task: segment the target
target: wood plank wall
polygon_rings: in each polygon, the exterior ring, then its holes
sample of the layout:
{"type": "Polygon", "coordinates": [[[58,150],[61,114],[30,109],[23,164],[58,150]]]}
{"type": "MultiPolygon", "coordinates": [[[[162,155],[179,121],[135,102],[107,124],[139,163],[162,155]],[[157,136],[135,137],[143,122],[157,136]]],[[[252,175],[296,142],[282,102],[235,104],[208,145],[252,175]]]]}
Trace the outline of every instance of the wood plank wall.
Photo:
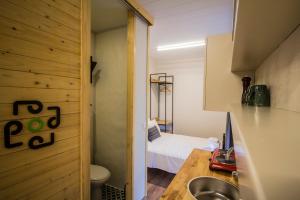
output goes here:
{"type": "MultiPolygon", "coordinates": [[[[39,200],[48,199],[70,199],[75,200],[80,198],[80,90],[81,86],[80,77],[80,53],[81,47],[80,0],[0,0],[0,128],[1,132],[0,139],[0,199],[35,199],[39,200]],[[46,110],[46,105],[61,106],[61,124],[55,131],[56,140],[53,145],[36,150],[29,149],[27,145],[9,149],[4,148],[3,135],[3,127],[9,120],[17,119],[25,124],[32,118],[37,116],[28,113],[26,109],[21,109],[18,116],[12,115],[12,102],[16,100],[31,100],[31,99],[43,101],[44,109],[38,116],[46,120],[53,114],[46,110]]],[[[24,131],[20,134],[13,136],[13,140],[23,141],[26,145],[32,134],[28,131],[24,131]]],[[[49,137],[49,129],[45,128],[38,135],[44,136],[47,141],[49,137]]]]}

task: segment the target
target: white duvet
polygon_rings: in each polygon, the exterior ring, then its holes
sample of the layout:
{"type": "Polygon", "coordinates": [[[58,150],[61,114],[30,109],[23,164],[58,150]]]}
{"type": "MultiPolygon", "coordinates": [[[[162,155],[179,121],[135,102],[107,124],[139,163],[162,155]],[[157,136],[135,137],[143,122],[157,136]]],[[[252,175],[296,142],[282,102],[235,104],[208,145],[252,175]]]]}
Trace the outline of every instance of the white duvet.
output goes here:
{"type": "Polygon", "coordinates": [[[172,173],[177,173],[189,155],[192,151],[192,150],[196,148],[205,150],[212,151],[216,148],[218,148],[218,142],[217,138],[204,138],[181,135],[165,133],[161,133],[161,137],[158,138],[151,142],[148,141],[147,164],[148,168],[157,168],[172,173]]]}

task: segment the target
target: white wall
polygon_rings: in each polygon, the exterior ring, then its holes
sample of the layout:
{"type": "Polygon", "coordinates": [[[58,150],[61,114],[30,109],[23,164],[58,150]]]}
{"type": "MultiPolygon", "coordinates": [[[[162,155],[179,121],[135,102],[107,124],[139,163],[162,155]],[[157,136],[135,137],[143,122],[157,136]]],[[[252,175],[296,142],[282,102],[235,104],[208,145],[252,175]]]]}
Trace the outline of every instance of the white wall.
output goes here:
{"type": "Polygon", "coordinates": [[[146,114],[147,104],[147,92],[146,88],[147,74],[147,24],[143,21],[136,17],[136,53],[135,58],[134,81],[134,111],[133,150],[133,200],[140,200],[144,198],[147,194],[146,187],[146,126],[147,118],[146,114]]]}
{"type": "Polygon", "coordinates": [[[290,37],[285,40],[262,64],[256,71],[256,84],[266,84],[270,87],[271,93],[271,106],[279,108],[293,111],[300,112],[300,102],[299,104],[300,96],[300,27],[298,27],[296,31],[290,35],[290,37]]]}
{"type": "Polygon", "coordinates": [[[96,42],[95,49],[95,53],[97,64],[97,69],[101,69],[100,78],[94,85],[95,103],[95,144],[94,142],[95,163],[105,167],[111,171],[111,177],[108,183],[117,187],[123,188],[126,181],[126,145],[127,123],[127,28],[118,28],[105,32],[96,34],[95,40],[96,42]]]}
{"type": "MultiPolygon", "coordinates": [[[[149,96],[149,106],[151,102],[151,106],[152,108],[153,109],[149,110],[149,114],[148,118],[150,119],[150,110],[151,112],[151,117],[152,119],[156,117],[157,115],[157,110],[158,102],[154,99],[157,99],[157,91],[156,87],[153,87],[153,85],[150,85],[151,99],[152,99],[150,102],[150,93],[149,96]]],[[[149,74],[156,73],[157,70],[155,66],[156,66],[155,59],[153,57],[149,56],[149,74]]],[[[150,77],[149,75],[149,79],[150,81],[150,77]]],[[[154,78],[156,78],[155,76],[154,78]]]]}
{"type": "MultiPolygon", "coordinates": [[[[226,112],[219,112],[203,111],[203,104],[204,64],[202,60],[185,60],[181,61],[177,61],[173,63],[172,62],[156,65],[156,72],[165,72],[174,76],[174,134],[180,134],[202,137],[218,137],[220,140],[225,129],[226,112]]],[[[170,105],[170,99],[167,95],[168,104],[170,105]]],[[[170,117],[170,112],[166,114],[170,117]]]]}

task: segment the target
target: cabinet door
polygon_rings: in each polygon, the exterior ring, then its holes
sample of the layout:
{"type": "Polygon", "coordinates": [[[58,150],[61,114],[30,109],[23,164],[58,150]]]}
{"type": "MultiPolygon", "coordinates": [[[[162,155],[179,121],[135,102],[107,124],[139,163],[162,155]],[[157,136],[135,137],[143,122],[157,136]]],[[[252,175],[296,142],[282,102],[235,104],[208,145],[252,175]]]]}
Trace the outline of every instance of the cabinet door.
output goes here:
{"type": "Polygon", "coordinates": [[[251,75],[252,73],[231,73],[232,57],[233,48],[232,35],[230,34],[224,34],[222,35],[212,36],[207,38],[206,61],[205,72],[204,95],[204,110],[215,111],[229,111],[229,105],[233,103],[240,103],[242,91],[241,77],[246,74],[251,75]]]}

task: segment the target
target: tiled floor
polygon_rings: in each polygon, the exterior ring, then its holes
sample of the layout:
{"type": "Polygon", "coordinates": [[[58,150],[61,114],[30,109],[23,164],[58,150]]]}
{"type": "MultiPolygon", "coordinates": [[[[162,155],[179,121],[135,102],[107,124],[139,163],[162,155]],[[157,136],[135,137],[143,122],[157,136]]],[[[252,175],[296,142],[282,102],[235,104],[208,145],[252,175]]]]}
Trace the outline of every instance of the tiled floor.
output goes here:
{"type": "MultiPolygon", "coordinates": [[[[147,200],[158,200],[162,195],[175,176],[175,174],[173,174],[157,169],[152,169],[148,168],[147,173],[147,177],[148,181],[147,186],[147,200]]],[[[121,190],[112,186],[105,184],[102,188],[102,200],[125,200],[125,195],[126,197],[124,190],[121,190]]]]}
{"type": "Polygon", "coordinates": [[[108,185],[104,185],[102,188],[102,200],[125,200],[125,194],[124,190],[121,190],[112,186],[108,185]]]}
{"type": "Polygon", "coordinates": [[[161,197],[164,192],[175,176],[175,174],[169,173],[158,169],[154,169],[148,168],[147,179],[148,177],[147,190],[147,200],[157,200],[161,197]]]}

